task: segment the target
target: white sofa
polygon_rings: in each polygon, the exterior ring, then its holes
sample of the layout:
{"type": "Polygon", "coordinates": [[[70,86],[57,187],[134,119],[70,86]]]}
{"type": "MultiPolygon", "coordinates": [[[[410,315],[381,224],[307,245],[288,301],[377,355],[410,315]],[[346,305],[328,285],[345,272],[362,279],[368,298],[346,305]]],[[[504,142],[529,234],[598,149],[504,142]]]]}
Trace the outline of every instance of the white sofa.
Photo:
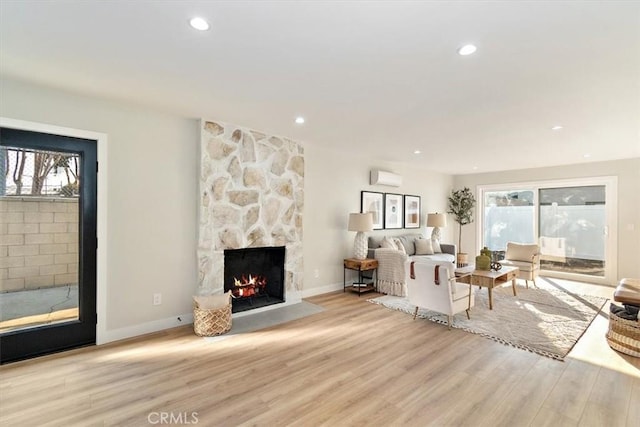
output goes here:
{"type": "Polygon", "coordinates": [[[455,263],[456,255],[456,245],[440,243],[441,252],[436,252],[432,254],[422,254],[419,250],[416,254],[415,239],[427,239],[423,234],[416,233],[394,236],[370,236],[368,241],[369,245],[369,250],[368,257],[378,259],[377,280],[378,291],[390,295],[403,296],[407,296],[407,289],[405,271],[405,262],[409,260],[429,260],[439,262],[446,262],[455,263]],[[396,239],[402,244],[405,251],[387,248],[381,248],[380,245],[385,237],[389,238],[396,239]]]}

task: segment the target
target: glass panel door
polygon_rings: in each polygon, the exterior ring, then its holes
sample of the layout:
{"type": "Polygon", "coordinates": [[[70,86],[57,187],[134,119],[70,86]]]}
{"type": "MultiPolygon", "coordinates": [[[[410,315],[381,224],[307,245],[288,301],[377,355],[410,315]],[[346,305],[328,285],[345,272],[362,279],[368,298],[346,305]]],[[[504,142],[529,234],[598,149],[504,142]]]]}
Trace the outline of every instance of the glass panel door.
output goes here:
{"type": "Polygon", "coordinates": [[[606,218],[606,187],[602,185],[586,186],[547,188],[539,188],[539,220],[541,259],[541,269],[546,270],[603,277],[605,272],[606,218]]]}
{"type": "Polygon", "coordinates": [[[507,242],[535,243],[534,190],[505,190],[503,191],[484,191],[484,208],[483,217],[484,245],[496,253],[496,259],[502,259],[507,242]]]}
{"type": "Polygon", "coordinates": [[[93,140],[8,128],[0,128],[0,160],[3,166],[0,189],[0,364],[95,343],[96,333],[96,283],[97,141],[93,140]]]}
{"type": "Polygon", "coordinates": [[[498,261],[508,242],[537,243],[541,248],[541,275],[572,280],[582,280],[595,283],[611,284],[617,280],[617,221],[617,181],[615,177],[593,177],[561,180],[485,186],[479,186],[479,196],[482,201],[478,233],[478,250],[485,246],[496,252],[498,261]]]}
{"type": "Polygon", "coordinates": [[[3,243],[0,258],[3,279],[0,285],[0,333],[78,319],[79,191],[79,181],[80,159],[78,154],[55,151],[35,150],[13,147],[2,147],[1,157],[5,162],[6,173],[0,193],[4,212],[0,221],[3,234],[3,243]]]}

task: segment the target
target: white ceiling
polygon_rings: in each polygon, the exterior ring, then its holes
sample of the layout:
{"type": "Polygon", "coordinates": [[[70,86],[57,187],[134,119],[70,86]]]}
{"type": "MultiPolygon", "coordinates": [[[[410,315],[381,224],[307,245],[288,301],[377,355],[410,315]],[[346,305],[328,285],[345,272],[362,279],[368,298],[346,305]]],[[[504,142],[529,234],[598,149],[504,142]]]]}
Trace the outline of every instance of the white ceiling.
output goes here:
{"type": "Polygon", "coordinates": [[[0,74],[76,92],[134,102],[187,117],[215,119],[293,138],[309,145],[320,145],[400,162],[413,162],[430,170],[459,174],[640,157],[640,1],[428,1],[190,1],[166,0],[56,1],[0,0],[0,74]],[[207,32],[196,32],[187,23],[195,15],[207,18],[213,27],[207,32]],[[478,45],[478,53],[467,57],[458,56],[455,49],[468,42],[478,45]],[[294,123],[296,115],[303,115],[308,122],[301,126],[294,123]],[[558,124],[565,127],[559,131],[549,129],[558,124]]]}

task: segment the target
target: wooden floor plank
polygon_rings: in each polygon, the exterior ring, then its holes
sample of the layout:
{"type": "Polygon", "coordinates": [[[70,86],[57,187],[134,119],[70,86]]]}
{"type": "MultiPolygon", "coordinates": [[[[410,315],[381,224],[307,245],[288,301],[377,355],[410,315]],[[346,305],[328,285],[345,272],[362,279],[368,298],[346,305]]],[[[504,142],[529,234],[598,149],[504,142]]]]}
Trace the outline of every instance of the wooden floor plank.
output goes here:
{"type": "Polygon", "coordinates": [[[321,305],[325,311],[281,325],[211,341],[195,336],[189,326],[97,347],[86,348],[0,367],[0,425],[77,426],[148,426],[150,413],[168,412],[185,417],[196,412],[200,425],[251,426],[295,425],[306,426],[482,425],[537,426],[622,425],[637,427],[640,393],[640,371],[635,360],[612,351],[599,336],[604,325],[596,325],[596,334],[589,329],[575,352],[563,363],[478,336],[421,319],[371,303],[356,294],[337,292],[309,298],[310,302],[321,305]]]}
{"type": "Polygon", "coordinates": [[[596,384],[592,389],[579,422],[580,426],[604,425],[617,426],[622,426],[626,424],[629,407],[631,402],[634,378],[618,371],[607,369],[600,369],[596,380],[596,384]]]}
{"type": "Polygon", "coordinates": [[[596,383],[600,368],[578,360],[569,360],[566,364],[566,368],[562,373],[556,385],[552,387],[548,396],[545,400],[541,409],[539,418],[541,420],[546,418],[548,413],[562,413],[563,417],[577,424],[580,420],[592,390],[596,383]],[[569,394],[567,390],[573,390],[569,394]]]}

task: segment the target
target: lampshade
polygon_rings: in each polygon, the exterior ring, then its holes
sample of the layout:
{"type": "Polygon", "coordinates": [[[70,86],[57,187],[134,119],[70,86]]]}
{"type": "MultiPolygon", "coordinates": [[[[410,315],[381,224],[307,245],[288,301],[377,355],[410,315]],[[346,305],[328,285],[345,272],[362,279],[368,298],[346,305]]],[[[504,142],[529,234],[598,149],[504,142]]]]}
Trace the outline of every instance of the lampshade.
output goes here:
{"type": "Polygon", "coordinates": [[[427,221],[426,225],[429,227],[446,227],[446,215],[442,213],[429,213],[427,216],[427,221]]]}
{"type": "Polygon", "coordinates": [[[349,216],[348,231],[364,232],[373,231],[373,220],[372,213],[350,213],[349,216]]]}

